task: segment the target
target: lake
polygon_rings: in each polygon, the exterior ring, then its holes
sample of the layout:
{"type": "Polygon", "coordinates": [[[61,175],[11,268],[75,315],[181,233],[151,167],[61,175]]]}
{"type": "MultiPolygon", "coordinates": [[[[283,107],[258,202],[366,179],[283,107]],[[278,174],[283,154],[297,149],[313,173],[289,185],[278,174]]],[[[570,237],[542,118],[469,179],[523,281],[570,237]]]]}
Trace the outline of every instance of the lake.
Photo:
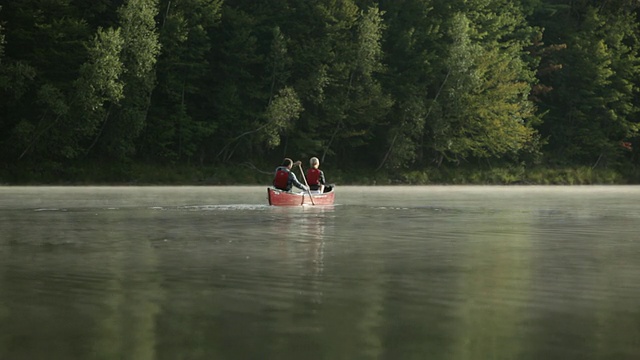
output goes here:
{"type": "Polygon", "coordinates": [[[491,186],[337,187],[335,206],[268,207],[265,187],[0,187],[0,359],[139,359],[569,359],[640,359],[640,187],[634,186],[491,186]]]}

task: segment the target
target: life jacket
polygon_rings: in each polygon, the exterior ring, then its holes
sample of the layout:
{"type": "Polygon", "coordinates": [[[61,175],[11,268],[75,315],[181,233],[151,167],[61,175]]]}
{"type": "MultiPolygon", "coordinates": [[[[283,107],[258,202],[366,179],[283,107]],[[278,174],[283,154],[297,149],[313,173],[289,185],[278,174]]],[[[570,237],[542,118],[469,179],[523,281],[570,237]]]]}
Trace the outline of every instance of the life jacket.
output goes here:
{"type": "Polygon", "coordinates": [[[273,182],[274,187],[280,189],[285,190],[289,190],[289,186],[288,182],[289,178],[289,171],[284,168],[278,168],[275,175],[273,182]]]}
{"type": "Polygon", "coordinates": [[[319,185],[320,173],[320,169],[311,168],[307,170],[307,177],[306,175],[307,182],[310,186],[315,185],[319,185]]]}

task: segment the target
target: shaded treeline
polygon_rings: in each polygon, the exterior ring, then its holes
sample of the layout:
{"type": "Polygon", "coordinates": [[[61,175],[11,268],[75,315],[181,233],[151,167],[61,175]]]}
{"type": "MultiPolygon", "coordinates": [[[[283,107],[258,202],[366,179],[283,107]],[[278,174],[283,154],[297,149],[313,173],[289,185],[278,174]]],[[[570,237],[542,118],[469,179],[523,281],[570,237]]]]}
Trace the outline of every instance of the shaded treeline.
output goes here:
{"type": "Polygon", "coordinates": [[[379,0],[119,0],[0,0],[0,160],[5,167],[31,164],[61,167],[88,162],[136,162],[165,165],[179,162],[210,165],[238,162],[273,164],[286,155],[297,158],[317,156],[334,166],[389,170],[496,164],[560,166],[638,167],[638,87],[640,79],[638,12],[640,3],[632,0],[379,0]]]}

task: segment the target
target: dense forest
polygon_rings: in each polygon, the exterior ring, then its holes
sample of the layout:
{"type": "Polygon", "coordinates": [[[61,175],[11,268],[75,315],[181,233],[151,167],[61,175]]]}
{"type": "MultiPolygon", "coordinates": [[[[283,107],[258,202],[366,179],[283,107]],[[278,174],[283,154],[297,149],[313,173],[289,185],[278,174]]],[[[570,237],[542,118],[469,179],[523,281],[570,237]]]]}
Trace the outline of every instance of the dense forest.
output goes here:
{"type": "Polygon", "coordinates": [[[614,171],[628,182],[640,182],[640,121],[638,91],[640,84],[640,2],[633,0],[127,0],[0,0],[0,182],[27,181],[32,177],[73,179],[97,166],[126,173],[132,164],[154,166],[168,171],[177,166],[218,169],[235,166],[269,171],[285,156],[303,160],[315,155],[335,174],[352,171],[423,175],[461,168],[491,169],[574,168],[614,171]]]}

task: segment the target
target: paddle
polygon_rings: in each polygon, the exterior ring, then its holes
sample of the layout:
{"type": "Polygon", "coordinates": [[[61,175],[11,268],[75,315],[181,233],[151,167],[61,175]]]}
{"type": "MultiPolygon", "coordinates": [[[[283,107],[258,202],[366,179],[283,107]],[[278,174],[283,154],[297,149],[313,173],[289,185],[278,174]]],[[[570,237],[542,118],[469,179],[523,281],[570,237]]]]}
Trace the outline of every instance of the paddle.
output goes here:
{"type": "Polygon", "coordinates": [[[315,205],[313,198],[303,170],[300,161],[298,161],[298,165],[300,169],[301,174],[307,188],[307,191],[310,197],[310,198],[312,205],[315,205]]]}

